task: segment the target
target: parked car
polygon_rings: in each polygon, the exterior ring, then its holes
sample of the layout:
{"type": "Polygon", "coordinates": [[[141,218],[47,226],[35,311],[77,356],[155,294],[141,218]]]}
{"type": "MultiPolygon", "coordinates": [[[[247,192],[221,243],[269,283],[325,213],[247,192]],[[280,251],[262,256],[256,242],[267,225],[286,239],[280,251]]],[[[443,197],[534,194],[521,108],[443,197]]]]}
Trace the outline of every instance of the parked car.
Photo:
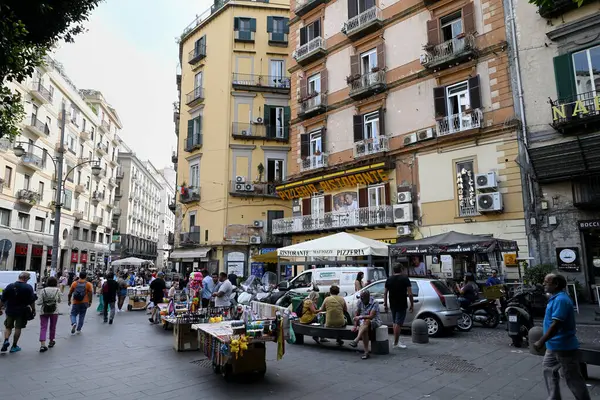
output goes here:
{"type": "Polygon", "coordinates": [[[388,277],[383,267],[326,267],[322,268],[307,269],[288,281],[279,282],[279,290],[288,290],[302,294],[313,290],[313,285],[318,288],[320,292],[328,292],[331,285],[336,285],[340,287],[340,296],[346,296],[355,292],[355,282],[358,272],[364,272],[364,284],[368,284],[388,277]]]}
{"type": "MultiPolygon", "coordinates": [[[[458,325],[458,321],[462,314],[456,297],[452,291],[441,281],[436,279],[416,278],[410,278],[412,291],[414,296],[414,308],[413,313],[407,313],[403,327],[410,327],[412,323],[415,319],[422,319],[427,323],[429,336],[435,337],[439,336],[445,332],[453,330],[458,325]]],[[[363,290],[369,290],[371,295],[380,305],[380,313],[383,324],[391,328],[393,324],[390,309],[386,313],[383,307],[384,298],[385,280],[380,280],[367,286],[363,289],[355,294],[345,297],[350,315],[355,315],[359,300],[360,294],[363,290]]]]}

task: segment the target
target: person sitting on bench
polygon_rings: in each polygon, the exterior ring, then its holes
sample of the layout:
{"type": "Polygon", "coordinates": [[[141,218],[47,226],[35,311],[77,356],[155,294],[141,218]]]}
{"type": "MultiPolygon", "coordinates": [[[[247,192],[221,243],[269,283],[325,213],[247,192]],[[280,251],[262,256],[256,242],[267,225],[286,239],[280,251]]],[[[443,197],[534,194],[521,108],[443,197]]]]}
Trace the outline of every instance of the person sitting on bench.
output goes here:
{"type": "Polygon", "coordinates": [[[360,299],[354,320],[353,332],[358,332],[357,338],[349,343],[350,346],[356,348],[358,344],[358,341],[362,340],[364,349],[364,353],[361,359],[368,359],[370,356],[369,345],[370,339],[369,335],[371,330],[375,330],[381,326],[380,312],[378,303],[372,298],[368,290],[364,290],[360,295],[360,299]]]}
{"type": "MultiPolygon", "coordinates": [[[[338,286],[332,285],[329,290],[330,295],[325,298],[318,312],[326,312],[325,325],[326,328],[341,328],[345,327],[346,323],[344,315],[344,312],[347,312],[347,306],[344,299],[339,294],[340,290],[338,286]]],[[[343,341],[339,338],[335,339],[339,346],[343,346],[343,341]]]]}
{"type": "MultiPolygon", "coordinates": [[[[317,322],[317,318],[318,312],[317,305],[319,297],[319,292],[312,291],[307,298],[303,300],[303,305],[302,314],[299,320],[300,323],[305,324],[309,324],[317,322]]],[[[313,338],[317,343],[324,342],[328,342],[327,338],[321,338],[314,336],[313,338]]]]}

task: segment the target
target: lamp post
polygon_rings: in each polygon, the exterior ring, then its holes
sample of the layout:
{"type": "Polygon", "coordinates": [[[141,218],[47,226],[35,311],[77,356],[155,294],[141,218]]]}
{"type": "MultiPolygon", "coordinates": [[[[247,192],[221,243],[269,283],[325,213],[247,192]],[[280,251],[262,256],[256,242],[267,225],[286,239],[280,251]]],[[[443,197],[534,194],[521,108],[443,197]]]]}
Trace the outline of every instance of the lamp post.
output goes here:
{"type": "MultiPolygon", "coordinates": [[[[61,147],[58,152],[56,159],[48,154],[47,156],[52,160],[55,168],[55,183],[56,187],[55,202],[55,220],[53,238],[51,266],[51,270],[56,271],[58,262],[58,252],[60,244],[60,228],[62,204],[62,194],[65,182],[62,178],[64,157],[64,144],[66,121],[66,109],[63,107],[61,116],[62,120],[60,140],[61,147]]],[[[68,171],[64,179],[65,179],[78,167],[85,164],[92,164],[92,176],[98,176],[102,170],[99,161],[87,160],[75,166],[68,171]]],[[[34,144],[22,142],[16,142],[17,145],[13,149],[14,154],[19,158],[26,154],[23,144],[45,150],[45,149],[34,144]]]]}

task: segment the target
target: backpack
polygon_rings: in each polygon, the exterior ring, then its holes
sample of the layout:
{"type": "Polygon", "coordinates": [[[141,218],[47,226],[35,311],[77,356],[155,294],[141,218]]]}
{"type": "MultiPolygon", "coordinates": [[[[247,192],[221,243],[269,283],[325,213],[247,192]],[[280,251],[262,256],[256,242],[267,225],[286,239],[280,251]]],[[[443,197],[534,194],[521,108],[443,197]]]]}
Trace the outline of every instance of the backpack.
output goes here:
{"type": "Polygon", "coordinates": [[[56,311],[57,307],[56,300],[56,296],[49,298],[48,299],[47,294],[45,288],[42,292],[42,313],[45,314],[52,314],[56,311]]]}
{"type": "Polygon", "coordinates": [[[304,305],[304,301],[303,299],[297,307],[295,311],[296,314],[298,318],[302,317],[304,305]]]}
{"type": "Polygon", "coordinates": [[[107,294],[109,293],[108,280],[105,282],[104,283],[102,287],[102,292],[103,294],[107,294]]]}
{"type": "Polygon", "coordinates": [[[78,282],[74,291],[73,295],[73,299],[80,302],[84,300],[86,295],[86,288],[87,282],[78,282]]]}

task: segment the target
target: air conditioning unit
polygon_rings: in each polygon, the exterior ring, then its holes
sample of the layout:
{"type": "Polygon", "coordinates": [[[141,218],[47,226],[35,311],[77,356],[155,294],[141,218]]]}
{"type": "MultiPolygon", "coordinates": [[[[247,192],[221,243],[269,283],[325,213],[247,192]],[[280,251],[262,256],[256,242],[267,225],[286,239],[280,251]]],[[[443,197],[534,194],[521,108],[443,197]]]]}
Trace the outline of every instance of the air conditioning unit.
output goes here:
{"type": "Polygon", "coordinates": [[[254,185],[249,183],[246,183],[244,186],[244,190],[249,192],[253,192],[254,190],[254,185]]]}
{"type": "Polygon", "coordinates": [[[413,134],[406,135],[404,138],[403,142],[405,146],[413,144],[417,142],[417,137],[416,133],[411,133],[413,134]]]}
{"type": "Polygon", "coordinates": [[[493,212],[500,212],[503,210],[502,195],[500,192],[489,192],[491,193],[477,194],[477,209],[480,213],[493,212]]]}
{"type": "Polygon", "coordinates": [[[412,222],[413,218],[412,212],[413,208],[412,203],[407,203],[403,204],[393,205],[393,223],[405,223],[412,222]]]}
{"type": "Polygon", "coordinates": [[[476,174],[475,181],[476,190],[483,191],[492,191],[497,190],[498,185],[497,182],[497,177],[495,172],[492,171],[490,172],[480,174],[476,174]]]}
{"type": "Polygon", "coordinates": [[[409,191],[405,191],[401,192],[398,192],[397,195],[397,203],[399,204],[406,203],[410,203],[412,200],[412,193],[409,191]]]}
{"type": "Polygon", "coordinates": [[[261,237],[259,236],[251,236],[250,239],[250,243],[253,244],[260,244],[261,242],[261,237]]]}
{"type": "Polygon", "coordinates": [[[422,130],[416,132],[417,138],[418,141],[422,141],[430,139],[432,139],[434,136],[433,128],[430,128],[422,130]]]}
{"type": "Polygon", "coordinates": [[[264,226],[264,222],[261,220],[256,220],[253,222],[253,226],[256,228],[263,228],[264,226]]]}
{"type": "Polygon", "coordinates": [[[246,136],[248,136],[249,135],[248,130],[241,130],[241,135],[246,136]]]}
{"type": "Polygon", "coordinates": [[[235,190],[236,192],[243,191],[245,190],[244,186],[246,186],[242,183],[236,183],[235,186],[235,190]]]}
{"type": "Polygon", "coordinates": [[[262,124],[263,122],[263,118],[259,117],[254,121],[257,124],[262,124]]]}
{"type": "Polygon", "coordinates": [[[409,226],[405,225],[401,225],[396,227],[397,229],[397,236],[407,236],[411,235],[411,230],[409,226]]]}
{"type": "Polygon", "coordinates": [[[237,183],[245,183],[246,179],[244,176],[236,176],[235,181],[237,183]]]}

